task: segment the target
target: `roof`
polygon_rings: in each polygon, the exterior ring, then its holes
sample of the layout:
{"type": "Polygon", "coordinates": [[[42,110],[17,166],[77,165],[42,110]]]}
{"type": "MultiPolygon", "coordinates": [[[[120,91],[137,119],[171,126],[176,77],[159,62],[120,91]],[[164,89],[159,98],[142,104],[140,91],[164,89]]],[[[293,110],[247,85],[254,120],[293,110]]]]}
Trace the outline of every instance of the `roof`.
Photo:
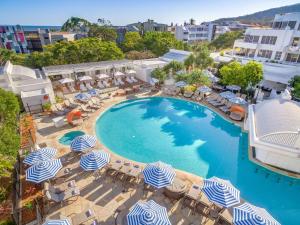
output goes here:
{"type": "Polygon", "coordinates": [[[286,146],[300,148],[300,141],[297,141],[299,137],[300,121],[300,103],[298,102],[277,98],[270,100],[266,100],[254,106],[254,114],[256,131],[256,135],[260,140],[271,143],[284,145],[286,146]]]}
{"type": "Polygon", "coordinates": [[[191,54],[192,54],[192,52],[180,50],[170,49],[171,50],[162,56],[160,58],[166,61],[171,61],[176,60],[174,61],[184,62],[187,57],[191,54]]]}
{"type": "Polygon", "coordinates": [[[18,65],[12,65],[12,68],[10,74],[13,75],[20,75],[32,78],[32,79],[36,79],[38,78],[37,75],[37,71],[33,69],[18,65]]]}
{"type": "Polygon", "coordinates": [[[106,61],[94,62],[75,64],[59,65],[44,67],[43,68],[44,73],[48,76],[51,75],[63,74],[67,74],[75,72],[87,71],[100,69],[102,68],[115,66],[117,67],[126,65],[132,62],[129,60],[113,60],[111,61],[106,61]]]}

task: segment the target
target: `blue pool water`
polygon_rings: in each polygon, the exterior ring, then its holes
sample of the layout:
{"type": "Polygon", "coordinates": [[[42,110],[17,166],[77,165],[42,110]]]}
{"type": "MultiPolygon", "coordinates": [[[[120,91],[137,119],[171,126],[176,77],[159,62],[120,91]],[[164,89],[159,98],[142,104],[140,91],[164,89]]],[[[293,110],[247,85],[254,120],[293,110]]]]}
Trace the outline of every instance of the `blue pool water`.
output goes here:
{"type": "Polygon", "coordinates": [[[74,139],[79,136],[81,136],[85,134],[83,131],[73,131],[66,133],[59,139],[59,143],[65,145],[70,145],[73,139],[74,139]]]}
{"type": "Polygon", "coordinates": [[[300,181],[271,172],[253,163],[248,160],[248,134],[242,132],[241,128],[225,120],[207,107],[186,101],[169,98],[155,97],[149,98],[130,100],[116,105],[106,111],[96,122],[96,133],[101,142],[116,153],[130,159],[146,163],[160,160],[170,164],[174,167],[207,178],[214,176],[230,180],[241,192],[241,197],[253,204],[267,209],[280,223],[289,225],[300,224],[300,181]]]}

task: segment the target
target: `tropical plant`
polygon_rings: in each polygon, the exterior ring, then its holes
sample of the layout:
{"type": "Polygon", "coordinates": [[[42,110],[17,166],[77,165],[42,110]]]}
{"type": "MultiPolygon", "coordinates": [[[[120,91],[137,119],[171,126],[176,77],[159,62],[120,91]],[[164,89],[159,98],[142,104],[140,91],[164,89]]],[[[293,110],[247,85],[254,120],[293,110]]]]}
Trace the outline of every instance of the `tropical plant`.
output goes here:
{"type": "Polygon", "coordinates": [[[210,87],[211,83],[210,79],[206,75],[202,73],[202,71],[198,69],[199,70],[195,70],[190,73],[179,74],[175,76],[176,81],[184,81],[190,85],[199,86],[205,85],[210,87]]]}
{"type": "Polygon", "coordinates": [[[163,70],[168,74],[172,73],[174,75],[179,71],[183,70],[184,68],[184,64],[180,62],[176,61],[172,60],[174,61],[172,61],[163,67],[163,70]]]}
{"type": "Polygon", "coordinates": [[[62,31],[75,32],[86,32],[88,31],[91,24],[90,22],[82,18],[76,17],[71,17],[63,24],[61,29],[62,31]]]}
{"type": "Polygon", "coordinates": [[[103,41],[111,41],[115,42],[117,37],[117,33],[116,33],[115,29],[105,26],[100,26],[97,24],[93,24],[89,26],[88,36],[90,37],[94,37],[98,38],[103,41]]]}
{"type": "Polygon", "coordinates": [[[166,80],[167,76],[167,74],[163,69],[157,68],[153,70],[151,74],[151,76],[159,80],[160,83],[162,83],[166,80]]]}
{"type": "Polygon", "coordinates": [[[242,70],[245,77],[245,80],[247,87],[253,87],[257,85],[263,78],[263,67],[261,63],[254,61],[249,61],[248,63],[244,65],[242,70]]]}
{"type": "Polygon", "coordinates": [[[289,82],[289,83],[292,88],[292,96],[295,98],[300,99],[300,75],[293,77],[289,82]]]}
{"type": "Polygon", "coordinates": [[[213,49],[220,50],[228,48],[232,48],[234,44],[235,40],[240,38],[243,36],[243,32],[239,31],[233,31],[231,32],[227,32],[223,34],[222,34],[212,41],[209,45],[209,47],[213,49]]]}
{"type": "Polygon", "coordinates": [[[143,39],[138,32],[126,32],[123,42],[121,44],[122,48],[124,52],[133,51],[143,51],[145,47],[143,41],[143,39]]]}
{"type": "Polygon", "coordinates": [[[154,58],[156,57],[152,52],[148,50],[144,51],[136,51],[132,50],[134,51],[130,51],[125,54],[125,56],[127,59],[134,60],[138,60],[145,59],[154,58]]]}
{"type": "Polygon", "coordinates": [[[184,64],[187,70],[190,71],[194,69],[195,68],[197,68],[201,70],[205,69],[213,64],[214,60],[210,57],[210,53],[209,49],[206,44],[199,44],[193,47],[194,52],[184,61],[184,64]]]}
{"type": "Polygon", "coordinates": [[[46,112],[47,111],[51,110],[51,104],[52,103],[48,102],[44,104],[43,103],[43,108],[46,112]]]}

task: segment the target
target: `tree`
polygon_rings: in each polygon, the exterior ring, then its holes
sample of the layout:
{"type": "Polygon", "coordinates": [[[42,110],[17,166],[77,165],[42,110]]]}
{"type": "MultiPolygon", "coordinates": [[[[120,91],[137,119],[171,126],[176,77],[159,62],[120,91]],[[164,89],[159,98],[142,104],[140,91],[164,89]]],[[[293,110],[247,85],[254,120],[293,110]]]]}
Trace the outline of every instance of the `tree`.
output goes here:
{"type": "Polygon", "coordinates": [[[137,32],[127,32],[125,35],[124,40],[121,45],[124,52],[133,51],[140,51],[144,50],[144,45],[143,40],[139,33],[137,32]]]}
{"type": "Polygon", "coordinates": [[[235,40],[240,38],[243,36],[243,32],[239,31],[233,31],[231,32],[227,32],[223,34],[222,34],[212,41],[209,46],[212,48],[217,49],[215,50],[220,50],[228,48],[232,48],[235,40]]]}
{"type": "Polygon", "coordinates": [[[209,78],[204,74],[203,74],[201,70],[197,69],[190,73],[188,73],[180,74],[176,75],[176,81],[184,81],[190,85],[200,86],[204,85],[209,86],[211,85],[211,82],[209,78]]]}
{"type": "Polygon", "coordinates": [[[247,85],[247,87],[250,86],[252,87],[257,85],[263,78],[263,67],[261,63],[254,61],[249,61],[248,63],[244,65],[242,70],[245,77],[245,81],[247,85]]]}
{"type": "Polygon", "coordinates": [[[160,83],[162,83],[166,80],[167,76],[167,74],[163,69],[157,68],[153,70],[151,74],[151,76],[159,80],[160,83]]]}
{"type": "Polygon", "coordinates": [[[115,29],[105,26],[100,26],[97,24],[93,24],[89,26],[88,36],[91,37],[95,37],[101,39],[103,41],[116,41],[117,35],[115,29]]]}
{"type": "Polygon", "coordinates": [[[224,66],[220,69],[221,81],[223,84],[228,85],[238,85],[244,88],[246,83],[242,71],[243,66],[238,62],[235,61],[230,63],[229,64],[224,66]]]}
{"type": "Polygon", "coordinates": [[[168,75],[171,71],[174,76],[178,71],[180,71],[184,69],[184,64],[180,62],[176,61],[172,60],[174,61],[172,61],[163,67],[163,69],[168,75]]]}
{"type": "Polygon", "coordinates": [[[190,71],[194,68],[195,56],[194,54],[191,54],[185,59],[184,64],[187,70],[190,71]]]}
{"type": "Polygon", "coordinates": [[[92,24],[88,21],[84,19],[77,17],[71,17],[64,23],[61,29],[62,31],[73,32],[88,32],[89,28],[91,25],[92,24]]]}
{"type": "Polygon", "coordinates": [[[149,32],[146,32],[146,33],[143,38],[145,47],[149,50],[153,52],[156,56],[160,56],[164,54],[169,51],[170,48],[179,49],[184,49],[184,45],[182,41],[180,41],[176,40],[175,36],[172,34],[168,32],[158,32],[153,31],[149,32]]]}
{"type": "Polygon", "coordinates": [[[134,51],[130,51],[126,53],[126,58],[132,60],[138,60],[145,59],[154,58],[156,57],[152,52],[148,50],[144,51],[138,51],[132,50],[134,51]]]}
{"type": "Polygon", "coordinates": [[[200,44],[202,45],[197,45],[197,47],[194,47],[194,51],[184,62],[184,64],[188,70],[190,70],[196,68],[200,69],[201,70],[205,69],[209,66],[213,64],[214,61],[213,60],[210,56],[210,52],[207,46],[208,45],[200,44]]]}

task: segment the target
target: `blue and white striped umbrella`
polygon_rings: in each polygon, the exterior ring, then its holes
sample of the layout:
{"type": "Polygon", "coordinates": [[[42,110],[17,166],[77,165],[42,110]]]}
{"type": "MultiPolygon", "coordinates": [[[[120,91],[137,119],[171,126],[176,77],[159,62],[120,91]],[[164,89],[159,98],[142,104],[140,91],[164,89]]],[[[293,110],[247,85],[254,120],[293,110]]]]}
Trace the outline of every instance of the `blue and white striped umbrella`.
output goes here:
{"type": "Polygon", "coordinates": [[[245,203],[237,207],[234,207],[233,216],[233,223],[236,225],[280,225],[280,223],[275,220],[265,209],[258,207],[248,203],[245,203]]]}
{"type": "Polygon", "coordinates": [[[95,150],[85,155],[81,156],[80,162],[80,166],[86,171],[91,171],[99,169],[105,166],[105,165],[109,163],[110,159],[110,154],[100,150],[95,150]]]}
{"type": "Polygon", "coordinates": [[[89,94],[85,93],[80,93],[76,95],[75,94],[75,99],[82,101],[86,101],[90,99],[91,97],[89,94]]]}
{"type": "Polygon", "coordinates": [[[24,160],[23,163],[27,164],[28,165],[32,165],[39,162],[54,159],[52,158],[56,155],[57,151],[55,148],[47,147],[43,148],[42,148],[30,153],[24,160]]]}
{"type": "Polygon", "coordinates": [[[229,101],[235,104],[238,104],[243,105],[247,103],[243,98],[239,97],[233,97],[235,98],[230,98],[229,101]]]}
{"type": "Polygon", "coordinates": [[[231,181],[224,180],[216,177],[212,177],[212,178],[204,180],[204,184],[202,189],[205,194],[210,201],[227,208],[237,204],[240,203],[240,191],[233,186],[230,182],[231,181]]]}
{"type": "Polygon", "coordinates": [[[200,92],[205,93],[213,91],[212,90],[212,89],[206,86],[200,86],[197,90],[200,92]]]}
{"type": "Polygon", "coordinates": [[[71,225],[70,221],[67,219],[63,219],[59,220],[48,220],[42,225],[71,225]]]}
{"type": "Polygon", "coordinates": [[[96,138],[95,136],[87,135],[82,135],[77,137],[71,142],[70,147],[72,151],[81,152],[91,148],[95,147],[96,143],[96,138]]]}
{"type": "Polygon", "coordinates": [[[54,159],[56,160],[51,160],[45,161],[35,164],[28,169],[26,171],[26,180],[29,181],[36,183],[40,183],[46,180],[53,178],[56,174],[62,167],[62,163],[61,163],[60,159],[54,159]]]}
{"type": "Polygon", "coordinates": [[[151,199],[150,201],[146,202],[140,202],[136,203],[131,211],[127,216],[127,221],[128,225],[171,225],[166,208],[161,206],[151,199]]]}
{"type": "Polygon", "coordinates": [[[98,91],[95,89],[91,89],[93,90],[89,90],[88,93],[90,96],[94,97],[98,95],[98,91]]]}
{"type": "Polygon", "coordinates": [[[146,183],[149,184],[155,187],[156,188],[161,188],[170,185],[173,181],[175,177],[176,174],[174,170],[171,165],[163,163],[159,161],[159,162],[147,164],[147,165],[143,171],[145,184],[146,183]]]}
{"type": "Polygon", "coordinates": [[[187,86],[187,83],[184,81],[180,81],[174,84],[176,85],[174,86],[182,88],[183,87],[187,86]]]}

